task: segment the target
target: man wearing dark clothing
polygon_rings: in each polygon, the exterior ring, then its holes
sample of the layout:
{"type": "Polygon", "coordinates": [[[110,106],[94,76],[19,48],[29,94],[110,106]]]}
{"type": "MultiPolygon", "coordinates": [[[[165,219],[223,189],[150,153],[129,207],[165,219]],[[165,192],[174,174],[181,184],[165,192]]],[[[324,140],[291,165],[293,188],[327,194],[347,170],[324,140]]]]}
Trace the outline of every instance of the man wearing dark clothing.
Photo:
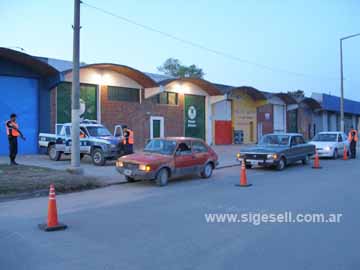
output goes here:
{"type": "Polygon", "coordinates": [[[10,165],[18,165],[16,161],[15,161],[18,150],[18,143],[17,139],[19,136],[23,139],[25,140],[25,138],[21,132],[20,133],[19,127],[16,121],[16,114],[11,114],[10,117],[10,121],[9,119],[6,123],[6,130],[8,138],[9,144],[9,151],[10,165]]]}
{"type": "Polygon", "coordinates": [[[350,141],[350,146],[351,158],[354,159],[356,158],[356,146],[358,139],[358,134],[356,130],[352,127],[351,128],[350,132],[349,130],[348,139],[349,143],[350,141]]]}

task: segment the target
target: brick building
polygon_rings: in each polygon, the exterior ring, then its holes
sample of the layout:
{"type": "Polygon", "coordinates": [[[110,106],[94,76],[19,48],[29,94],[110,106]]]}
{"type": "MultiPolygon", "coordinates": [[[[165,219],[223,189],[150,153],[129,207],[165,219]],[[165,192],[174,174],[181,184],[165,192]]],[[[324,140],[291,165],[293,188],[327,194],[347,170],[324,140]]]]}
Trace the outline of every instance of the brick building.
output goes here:
{"type": "MultiPolygon", "coordinates": [[[[209,143],[213,143],[212,132],[211,108],[214,98],[222,95],[213,84],[201,79],[176,79],[142,72],[127,66],[112,64],[93,64],[82,66],[80,70],[82,117],[99,121],[112,131],[115,125],[121,124],[126,125],[134,130],[136,148],[142,148],[147,140],[154,137],[171,136],[189,136],[203,138],[209,143]]],[[[71,118],[70,99],[72,75],[72,70],[67,70],[62,73],[62,80],[51,92],[52,107],[51,114],[51,125],[55,131],[55,124],[69,122],[71,118]]]]}

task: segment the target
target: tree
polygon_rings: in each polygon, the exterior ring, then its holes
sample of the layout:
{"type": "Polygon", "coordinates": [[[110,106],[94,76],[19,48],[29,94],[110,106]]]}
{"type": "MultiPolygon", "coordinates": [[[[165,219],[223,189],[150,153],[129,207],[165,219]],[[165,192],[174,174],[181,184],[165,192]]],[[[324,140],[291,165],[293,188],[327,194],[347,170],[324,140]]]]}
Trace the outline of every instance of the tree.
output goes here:
{"type": "Polygon", "coordinates": [[[178,59],[172,58],[168,58],[162,65],[157,68],[158,70],[166,75],[183,78],[203,78],[205,74],[202,69],[193,64],[189,66],[183,65],[181,63],[178,59]]]}

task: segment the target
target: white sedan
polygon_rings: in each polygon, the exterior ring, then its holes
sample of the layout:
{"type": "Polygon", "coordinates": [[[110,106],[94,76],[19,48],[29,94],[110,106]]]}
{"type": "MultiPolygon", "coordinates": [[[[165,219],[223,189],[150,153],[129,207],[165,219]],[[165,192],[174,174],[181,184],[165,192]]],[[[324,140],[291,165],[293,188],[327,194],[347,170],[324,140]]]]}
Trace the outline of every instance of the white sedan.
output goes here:
{"type": "Polygon", "coordinates": [[[348,156],[349,154],[349,142],[348,142],[346,134],[342,132],[321,132],[317,134],[316,135],[309,143],[315,145],[318,153],[319,157],[331,157],[335,159],[337,159],[340,155],[342,156],[344,151],[344,147],[346,147],[348,156]]]}

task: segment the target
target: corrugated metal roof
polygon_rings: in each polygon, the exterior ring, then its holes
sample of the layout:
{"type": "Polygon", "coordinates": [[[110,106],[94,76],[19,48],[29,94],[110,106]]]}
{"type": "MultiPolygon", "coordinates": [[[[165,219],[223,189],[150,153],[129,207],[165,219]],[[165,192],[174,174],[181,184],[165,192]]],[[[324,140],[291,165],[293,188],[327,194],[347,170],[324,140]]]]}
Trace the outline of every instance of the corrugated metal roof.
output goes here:
{"type": "Polygon", "coordinates": [[[159,83],[157,82],[163,81],[169,79],[173,79],[175,78],[167,75],[159,74],[158,74],[146,72],[144,72],[144,73],[156,82],[159,83]]]}
{"type": "Polygon", "coordinates": [[[216,88],[218,88],[221,93],[224,94],[229,93],[231,90],[232,88],[233,90],[234,86],[227,85],[215,83],[212,84],[214,84],[216,88]]]}
{"type": "Polygon", "coordinates": [[[0,58],[6,59],[25,66],[39,74],[43,76],[53,76],[58,74],[58,71],[52,66],[46,63],[31,55],[14,50],[8,48],[0,47],[0,58]]]}
{"type": "MultiPolygon", "coordinates": [[[[339,97],[326,94],[322,94],[322,99],[321,103],[322,107],[324,110],[340,112],[340,99],[339,97]]],[[[344,112],[347,113],[360,115],[360,102],[352,100],[346,99],[344,99],[344,112]]]]}

